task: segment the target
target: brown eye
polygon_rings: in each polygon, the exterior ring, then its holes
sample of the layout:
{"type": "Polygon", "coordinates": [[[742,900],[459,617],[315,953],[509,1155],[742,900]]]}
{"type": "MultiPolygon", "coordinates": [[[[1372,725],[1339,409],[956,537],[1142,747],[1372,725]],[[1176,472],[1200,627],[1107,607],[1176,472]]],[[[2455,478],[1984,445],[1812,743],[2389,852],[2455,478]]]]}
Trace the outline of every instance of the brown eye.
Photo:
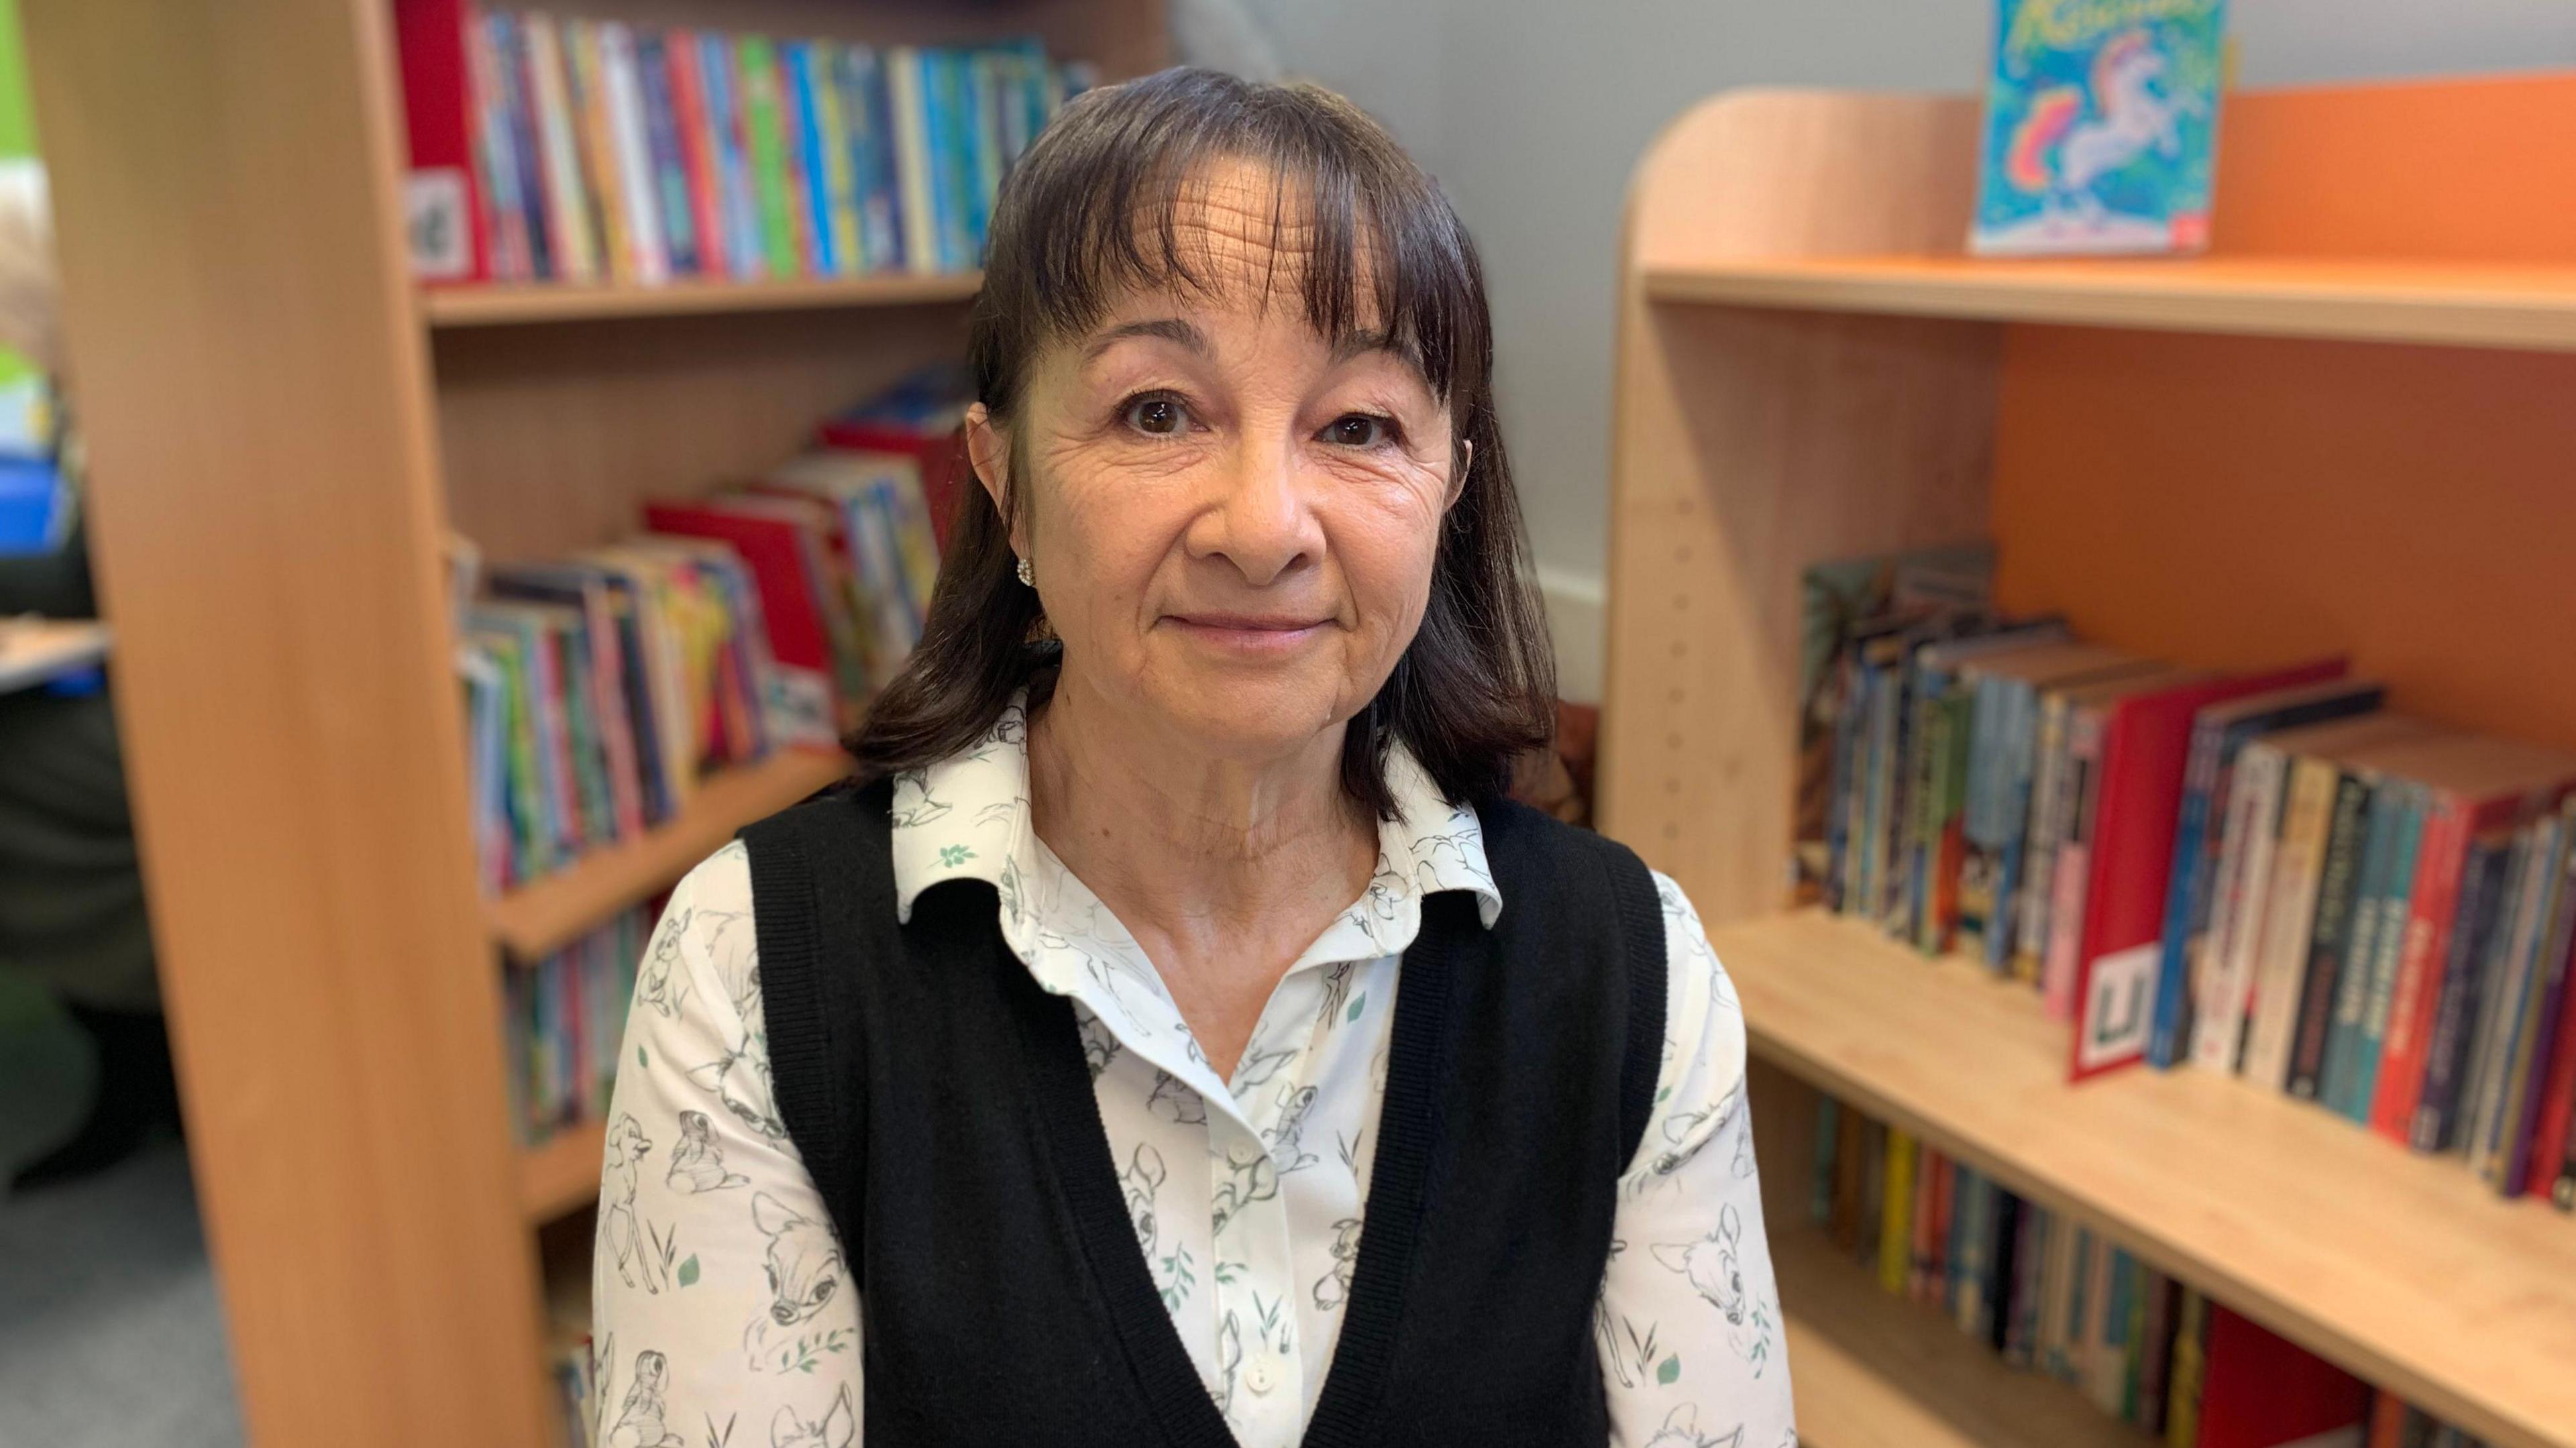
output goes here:
{"type": "Polygon", "coordinates": [[[1322,435],[1325,441],[1341,446],[1366,449],[1375,447],[1389,440],[1393,428],[1389,419],[1369,414],[1353,413],[1340,417],[1326,427],[1322,435]]]}
{"type": "Polygon", "coordinates": [[[1125,422],[1135,431],[1152,436],[1173,436],[1187,430],[1188,414],[1185,406],[1176,398],[1166,395],[1150,395],[1132,399],[1125,411],[1125,422]]]}

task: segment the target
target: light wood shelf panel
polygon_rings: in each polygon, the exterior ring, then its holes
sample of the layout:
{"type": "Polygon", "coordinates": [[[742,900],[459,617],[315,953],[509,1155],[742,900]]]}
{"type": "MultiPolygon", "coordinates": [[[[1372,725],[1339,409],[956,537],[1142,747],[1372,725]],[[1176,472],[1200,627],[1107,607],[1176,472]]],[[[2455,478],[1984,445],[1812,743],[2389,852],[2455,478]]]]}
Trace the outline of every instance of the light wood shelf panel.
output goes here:
{"type": "Polygon", "coordinates": [[[584,855],[569,867],[503,895],[489,904],[486,914],[491,934],[515,960],[532,961],[563,947],[622,908],[633,906],[668,888],[745,825],[791,805],[848,773],[851,761],[838,750],[789,749],[704,779],[682,812],[640,836],[584,855]]]}
{"type": "Polygon", "coordinates": [[[2576,351],[2576,268],[2496,267],[2386,261],[2213,256],[2195,259],[2036,261],[1939,256],[1833,256],[1753,259],[1654,268],[1645,273],[1647,295],[1660,303],[1711,303],[1975,320],[2295,336],[2325,339],[2576,351]]]}
{"type": "Polygon", "coordinates": [[[1769,1245],[1781,1292],[1800,1441],[1811,1448],[2139,1448],[2148,1438],[2100,1410],[2072,1388],[2035,1373],[2012,1370],[1996,1354],[1929,1307],[1892,1297],[1811,1224],[1774,1222],[1770,1226],[1769,1245]]]}
{"type": "Polygon", "coordinates": [[[2508,1448],[2576,1446],[2576,1223],[2534,1200],[2500,1201],[2456,1160],[2415,1155],[2320,1109],[2205,1072],[2133,1070],[2074,1089],[2065,1085],[2068,1026],[2044,1019],[2036,994],[1960,959],[1929,960],[1859,923],[1802,911],[1720,927],[1710,934],[1742,997],[1753,1055],[1925,1140],[2024,1194],[2111,1232],[2146,1261],[2369,1380],[2508,1448]]]}
{"type": "Polygon", "coordinates": [[[441,329],[716,314],[942,304],[970,301],[982,283],[980,270],[973,272],[745,281],[677,280],[660,284],[614,284],[518,283],[424,289],[420,298],[423,315],[432,327],[441,329]]]}
{"type": "Polygon", "coordinates": [[[524,1215],[532,1226],[547,1224],[595,1202],[603,1161],[605,1128],[602,1122],[588,1121],[561,1128],[541,1142],[521,1148],[518,1169],[518,1197],[524,1215]]]}

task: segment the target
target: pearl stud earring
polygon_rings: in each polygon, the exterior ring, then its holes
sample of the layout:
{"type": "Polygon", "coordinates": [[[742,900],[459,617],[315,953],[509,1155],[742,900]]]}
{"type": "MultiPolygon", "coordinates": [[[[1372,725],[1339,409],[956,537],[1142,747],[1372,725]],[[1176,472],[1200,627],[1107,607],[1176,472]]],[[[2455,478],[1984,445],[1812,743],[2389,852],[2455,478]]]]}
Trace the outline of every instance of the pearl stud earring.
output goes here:
{"type": "Polygon", "coordinates": [[[1016,566],[1016,576],[1023,585],[1033,587],[1033,570],[1029,560],[1024,557],[1018,560],[1016,566]]]}

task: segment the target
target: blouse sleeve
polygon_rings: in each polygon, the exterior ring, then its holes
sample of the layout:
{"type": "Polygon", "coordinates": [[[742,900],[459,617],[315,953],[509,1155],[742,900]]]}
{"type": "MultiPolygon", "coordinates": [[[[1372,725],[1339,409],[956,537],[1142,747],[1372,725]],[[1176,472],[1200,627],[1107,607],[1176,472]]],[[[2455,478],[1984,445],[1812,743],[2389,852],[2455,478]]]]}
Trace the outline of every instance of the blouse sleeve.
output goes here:
{"type": "Polygon", "coordinates": [[[1794,1448],[1796,1433],[1777,1289],[1767,1246],[1745,1094],[1745,1036],[1736,995],[1689,902],[1670,879],[1657,872],[1668,950],[1667,1030],[1654,1114],[1620,1188],[1620,1202],[1596,1325],[1615,1445],[1682,1443],[1737,1448],[1794,1448]]]}
{"type": "Polygon", "coordinates": [[[823,1203],[780,1121],[771,1092],[746,853],[736,841],[703,862],[676,887],[639,966],[607,1127],[593,1274],[596,1441],[605,1448],[674,1448],[709,1443],[812,1443],[844,1448],[859,1442],[860,1308],[823,1203]]]}

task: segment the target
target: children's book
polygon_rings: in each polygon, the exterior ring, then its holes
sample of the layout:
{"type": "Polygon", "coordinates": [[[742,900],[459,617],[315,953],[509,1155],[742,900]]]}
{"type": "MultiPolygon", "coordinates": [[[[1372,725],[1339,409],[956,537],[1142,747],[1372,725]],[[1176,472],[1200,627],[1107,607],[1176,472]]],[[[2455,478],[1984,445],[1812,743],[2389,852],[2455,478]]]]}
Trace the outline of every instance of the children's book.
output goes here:
{"type": "Polygon", "coordinates": [[[1996,60],[1989,87],[1978,202],[1970,250],[1985,255],[2194,252],[2207,244],[2214,177],[2214,150],[2223,64],[2224,0],[2000,0],[1996,60]]]}

